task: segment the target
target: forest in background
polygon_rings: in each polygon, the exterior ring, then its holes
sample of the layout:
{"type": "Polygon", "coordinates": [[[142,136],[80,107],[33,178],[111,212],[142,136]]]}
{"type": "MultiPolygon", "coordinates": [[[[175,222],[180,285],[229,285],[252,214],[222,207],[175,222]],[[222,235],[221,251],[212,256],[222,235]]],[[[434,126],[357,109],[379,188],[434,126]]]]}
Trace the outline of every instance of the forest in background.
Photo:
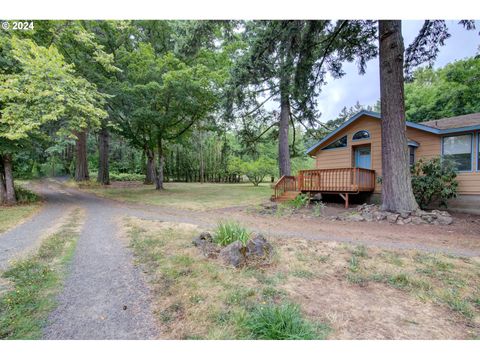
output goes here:
{"type": "MultiPolygon", "coordinates": [[[[34,30],[14,34],[5,32],[0,33],[0,154],[2,167],[13,166],[14,177],[30,177],[68,175],[79,181],[93,179],[106,185],[112,180],[141,180],[162,189],[164,181],[237,182],[245,175],[254,183],[264,180],[272,181],[285,171],[293,174],[299,169],[312,167],[313,161],[305,155],[305,149],[339,126],[350,116],[363,109],[379,111],[380,104],[359,104],[343,109],[336,119],[323,119],[316,100],[328,73],[335,78],[343,76],[342,63],[356,61],[362,74],[368,61],[377,55],[377,29],[374,21],[360,20],[346,22],[314,21],[36,21],[34,30]]],[[[416,122],[480,111],[480,61],[478,57],[458,61],[436,70],[427,67],[414,70],[405,86],[405,99],[407,119],[416,122]]]]}

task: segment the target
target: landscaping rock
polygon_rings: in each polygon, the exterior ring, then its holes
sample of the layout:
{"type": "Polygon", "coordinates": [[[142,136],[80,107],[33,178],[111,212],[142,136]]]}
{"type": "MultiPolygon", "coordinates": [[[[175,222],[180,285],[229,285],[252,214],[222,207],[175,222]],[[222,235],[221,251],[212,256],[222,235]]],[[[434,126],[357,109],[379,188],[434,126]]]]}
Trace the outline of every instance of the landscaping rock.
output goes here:
{"type": "Polygon", "coordinates": [[[448,225],[452,224],[453,220],[451,216],[448,216],[438,215],[436,221],[441,225],[448,225]]]}
{"type": "Polygon", "coordinates": [[[362,215],[358,214],[353,214],[348,216],[347,215],[346,220],[357,222],[363,221],[365,220],[362,215]]]}
{"type": "Polygon", "coordinates": [[[427,222],[420,217],[418,216],[413,216],[412,218],[411,216],[412,224],[417,225],[423,224],[427,224],[427,222]]]}
{"type": "Polygon", "coordinates": [[[193,239],[193,244],[200,249],[204,256],[208,258],[217,258],[218,254],[219,254],[220,250],[219,246],[214,243],[213,244],[213,239],[210,233],[206,232],[202,232],[199,236],[193,239]]]}
{"type": "Polygon", "coordinates": [[[387,211],[382,211],[378,205],[372,204],[363,204],[356,207],[356,213],[346,213],[341,215],[336,218],[337,220],[354,221],[383,221],[385,220],[391,223],[400,225],[413,224],[417,225],[421,224],[444,225],[448,225],[452,223],[453,219],[447,211],[436,210],[428,211],[421,210],[419,209],[413,212],[404,211],[398,213],[394,213],[387,211]]]}
{"type": "Polygon", "coordinates": [[[375,220],[380,221],[385,220],[387,218],[388,214],[386,212],[380,211],[375,211],[374,213],[373,211],[373,215],[375,219],[375,220]]]}
{"type": "Polygon", "coordinates": [[[395,213],[391,213],[391,214],[387,216],[387,221],[391,223],[396,223],[400,215],[395,213]]]}
{"type": "Polygon", "coordinates": [[[246,262],[246,249],[240,241],[236,241],[223,248],[220,252],[220,257],[224,262],[225,264],[230,265],[237,267],[243,266],[246,262]]]}
{"type": "Polygon", "coordinates": [[[272,254],[273,248],[271,244],[265,239],[263,235],[259,234],[252,239],[247,242],[246,249],[247,249],[246,254],[247,258],[253,257],[264,258],[268,257],[272,254]]]}

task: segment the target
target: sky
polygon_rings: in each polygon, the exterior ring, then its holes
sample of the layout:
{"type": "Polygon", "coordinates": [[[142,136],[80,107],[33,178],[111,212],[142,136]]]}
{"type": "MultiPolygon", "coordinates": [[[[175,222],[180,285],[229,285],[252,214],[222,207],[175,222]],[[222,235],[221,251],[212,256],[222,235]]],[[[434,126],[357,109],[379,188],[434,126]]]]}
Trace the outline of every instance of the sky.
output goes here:
{"type": "MultiPolygon", "coordinates": [[[[355,63],[350,63],[344,64],[344,70],[347,74],[339,79],[329,78],[327,85],[324,86],[319,96],[318,106],[318,110],[322,113],[320,121],[325,122],[331,119],[336,118],[344,106],[350,107],[358,101],[363,105],[374,105],[380,97],[379,78],[378,58],[367,63],[367,69],[365,75],[359,75],[357,67],[355,63]]],[[[433,68],[441,67],[453,61],[476,55],[479,51],[480,39],[479,33],[480,29],[480,21],[476,21],[476,30],[467,31],[454,20],[446,22],[452,36],[445,41],[445,46],[441,47],[439,54],[433,68]]],[[[422,25],[423,21],[404,20],[402,23],[402,32],[404,39],[405,47],[407,47],[414,39],[422,25]]]]}

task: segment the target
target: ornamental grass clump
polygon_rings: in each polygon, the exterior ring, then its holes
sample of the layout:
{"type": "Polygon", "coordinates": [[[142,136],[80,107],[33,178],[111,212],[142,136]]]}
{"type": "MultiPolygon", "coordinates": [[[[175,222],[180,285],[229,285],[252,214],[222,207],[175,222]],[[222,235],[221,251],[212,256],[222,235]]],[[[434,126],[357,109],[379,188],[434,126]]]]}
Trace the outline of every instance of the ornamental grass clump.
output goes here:
{"type": "Polygon", "coordinates": [[[232,221],[228,221],[219,223],[215,231],[213,238],[214,242],[222,246],[228,245],[236,241],[239,241],[245,246],[248,241],[250,237],[250,232],[244,227],[238,223],[232,221]]]}

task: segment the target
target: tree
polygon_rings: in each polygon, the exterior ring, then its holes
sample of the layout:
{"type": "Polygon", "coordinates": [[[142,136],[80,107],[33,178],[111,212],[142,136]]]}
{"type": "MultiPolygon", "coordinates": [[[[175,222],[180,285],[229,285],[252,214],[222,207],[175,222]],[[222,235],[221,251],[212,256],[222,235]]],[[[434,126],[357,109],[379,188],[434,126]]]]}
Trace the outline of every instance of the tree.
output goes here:
{"type": "Polygon", "coordinates": [[[67,64],[63,57],[53,45],[47,48],[38,45],[30,39],[21,39],[14,36],[1,38],[0,49],[3,62],[10,65],[3,68],[0,78],[3,84],[0,90],[1,115],[0,120],[0,153],[3,163],[2,169],[6,192],[5,201],[11,204],[15,202],[13,182],[12,163],[14,159],[14,154],[25,148],[31,147],[35,139],[49,141],[48,133],[55,133],[65,136],[69,136],[76,131],[82,131],[90,125],[95,126],[108,114],[101,108],[104,102],[104,95],[98,92],[95,86],[86,80],[75,75],[72,65],[67,64]]]}
{"type": "Polygon", "coordinates": [[[412,81],[405,83],[405,101],[407,120],[415,122],[419,122],[429,120],[462,115],[478,112],[480,112],[480,83],[479,79],[480,69],[480,58],[472,58],[461,60],[448,64],[444,67],[435,70],[427,67],[417,69],[412,75],[412,81]]]}
{"type": "Polygon", "coordinates": [[[375,35],[374,23],[369,21],[339,21],[334,23],[330,21],[288,21],[255,21],[246,23],[244,34],[246,47],[243,51],[244,55],[238,59],[232,83],[233,93],[237,95],[238,108],[245,110],[236,115],[242,117],[256,113],[267,103],[273,99],[279,103],[280,110],[278,116],[273,116],[273,123],[278,126],[278,160],[280,177],[291,173],[289,138],[289,127],[297,122],[306,128],[318,126],[318,114],[316,110],[316,99],[321,87],[325,81],[325,75],[329,72],[335,77],[343,76],[342,61],[352,61],[357,57],[361,73],[363,72],[367,60],[376,55],[376,50],[371,41],[375,35]]]}
{"type": "Polygon", "coordinates": [[[415,211],[418,207],[411,186],[411,178],[408,163],[408,154],[404,102],[404,79],[403,68],[404,50],[400,20],[380,20],[379,25],[379,52],[382,132],[382,209],[389,211],[415,211]]]}

